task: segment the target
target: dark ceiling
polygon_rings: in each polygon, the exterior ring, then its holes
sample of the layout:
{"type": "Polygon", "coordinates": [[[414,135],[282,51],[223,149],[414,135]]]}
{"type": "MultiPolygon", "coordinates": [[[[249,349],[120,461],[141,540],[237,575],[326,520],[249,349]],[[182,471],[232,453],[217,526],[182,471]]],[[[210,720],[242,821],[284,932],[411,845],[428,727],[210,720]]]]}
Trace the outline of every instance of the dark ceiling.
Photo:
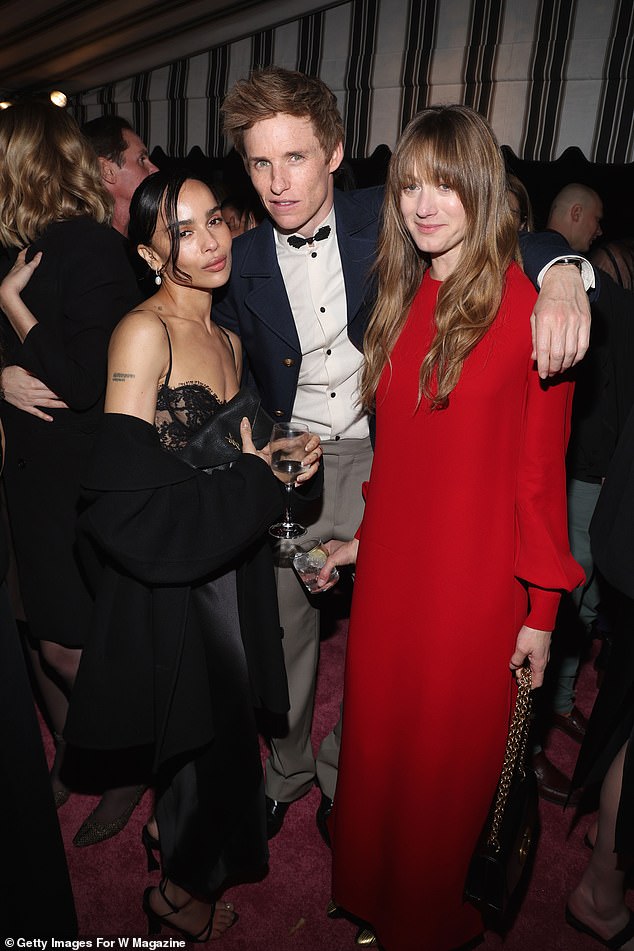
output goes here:
{"type": "Polygon", "coordinates": [[[211,48],[298,17],[306,12],[329,5],[326,0],[167,0],[0,0],[0,98],[39,93],[55,88],[74,93],[97,87],[211,48]]]}

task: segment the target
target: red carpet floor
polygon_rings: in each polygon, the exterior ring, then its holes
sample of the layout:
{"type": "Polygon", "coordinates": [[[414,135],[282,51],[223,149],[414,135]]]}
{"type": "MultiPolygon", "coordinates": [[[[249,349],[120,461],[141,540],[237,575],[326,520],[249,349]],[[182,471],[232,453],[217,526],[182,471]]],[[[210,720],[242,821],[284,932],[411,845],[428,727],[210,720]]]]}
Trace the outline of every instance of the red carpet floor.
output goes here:
{"type": "MultiPolygon", "coordinates": [[[[215,946],[230,951],[353,951],[356,928],[343,920],[331,921],[324,913],[330,894],[330,854],[319,836],[313,819],[320,797],[316,789],[290,809],[281,833],[272,841],[269,873],[262,882],[235,887],[225,894],[235,905],[241,919],[215,946]]],[[[141,908],[141,897],[146,884],[158,882],[158,873],[147,874],[140,838],[141,827],[151,808],[151,793],[147,793],[127,826],[115,839],[81,850],[71,844],[75,831],[96,802],[93,797],[74,795],[59,812],[77,909],[81,937],[146,935],[146,923],[141,908]]],[[[581,841],[592,817],[585,815],[573,829],[573,813],[541,802],[542,830],[531,882],[519,914],[505,937],[489,933],[481,947],[490,951],[596,951],[596,943],[572,930],[564,921],[565,898],[578,879],[589,856],[581,841]]],[[[347,625],[340,621],[333,636],[323,642],[314,734],[316,743],[330,730],[337,717],[347,625]]],[[[548,748],[552,759],[570,775],[578,748],[574,742],[562,734],[554,733],[548,748]]],[[[595,696],[595,672],[588,662],[580,677],[578,705],[588,715],[595,696]]],[[[436,949],[413,947],[394,951],[432,951],[436,949]]],[[[50,737],[44,739],[50,756],[50,737]]],[[[165,929],[163,937],[176,935],[165,929]]]]}

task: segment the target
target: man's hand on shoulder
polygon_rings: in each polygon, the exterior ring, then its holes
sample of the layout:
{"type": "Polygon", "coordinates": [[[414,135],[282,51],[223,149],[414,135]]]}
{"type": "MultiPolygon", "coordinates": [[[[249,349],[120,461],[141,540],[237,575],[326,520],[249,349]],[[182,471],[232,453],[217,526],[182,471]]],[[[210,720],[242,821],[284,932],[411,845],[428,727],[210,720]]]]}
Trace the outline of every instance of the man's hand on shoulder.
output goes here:
{"type": "Polygon", "coordinates": [[[579,269],[573,264],[551,266],[544,275],[540,292],[531,317],[531,324],[533,335],[533,358],[537,360],[538,371],[541,378],[545,379],[570,368],[582,359],[588,349],[590,328],[590,306],[579,269]]]}

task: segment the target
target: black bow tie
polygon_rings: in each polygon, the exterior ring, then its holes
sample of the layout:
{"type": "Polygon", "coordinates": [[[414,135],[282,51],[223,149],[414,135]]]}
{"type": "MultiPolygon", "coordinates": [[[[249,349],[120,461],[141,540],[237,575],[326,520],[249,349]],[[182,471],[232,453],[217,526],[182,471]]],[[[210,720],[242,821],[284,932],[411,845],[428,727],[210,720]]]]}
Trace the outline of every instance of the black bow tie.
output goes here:
{"type": "Polygon", "coordinates": [[[309,238],[305,238],[295,235],[290,236],[287,240],[289,245],[295,248],[300,248],[306,244],[311,245],[316,241],[320,241],[326,239],[329,235],[331,231],[330,226],[322,226],[315,234],[315,235],[309,238]]]}

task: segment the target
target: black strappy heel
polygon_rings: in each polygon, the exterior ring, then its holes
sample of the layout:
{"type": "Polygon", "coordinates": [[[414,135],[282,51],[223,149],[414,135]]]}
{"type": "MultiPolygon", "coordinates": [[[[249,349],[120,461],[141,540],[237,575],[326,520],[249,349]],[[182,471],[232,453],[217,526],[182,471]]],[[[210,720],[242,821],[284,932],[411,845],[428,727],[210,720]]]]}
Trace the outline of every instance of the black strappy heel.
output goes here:
{"type": "Polygon", "coordinates": [[[142,843],[146,853],[147,859],[147,864],[148,872],[156,871],[161,867],[153,852],[159,851],[160,847],[159,839],[154,836],[149,830],[146,824],[142,829],[141,837],[142,843]]]}
{"type": "MultiPolygon", "coordinates": [[[[176,906],[167,896],[165,892],[166,886],[166,879],[161,879],[158,890],[162,898],[171,910],[163,915],[158,914],[150,905],[150,894],[155,889],[151,886],[146,889],[143,896],[143,908],[148,921],[148,936],[160,934],[163,925],[179,933],[188,941],[194,943],[206,943],[210,939],[213,929],[214,916],[217,902],[212,903],[210,917],[205,927],[195,935],[167,920],[170,916],[184,910],[194,899],[190,897],[182,906],[176,906]]],[[[233,919],[226,930],[234,925],[239,917],[228,904],[226,907],[233,912],[233,919]]]]}

